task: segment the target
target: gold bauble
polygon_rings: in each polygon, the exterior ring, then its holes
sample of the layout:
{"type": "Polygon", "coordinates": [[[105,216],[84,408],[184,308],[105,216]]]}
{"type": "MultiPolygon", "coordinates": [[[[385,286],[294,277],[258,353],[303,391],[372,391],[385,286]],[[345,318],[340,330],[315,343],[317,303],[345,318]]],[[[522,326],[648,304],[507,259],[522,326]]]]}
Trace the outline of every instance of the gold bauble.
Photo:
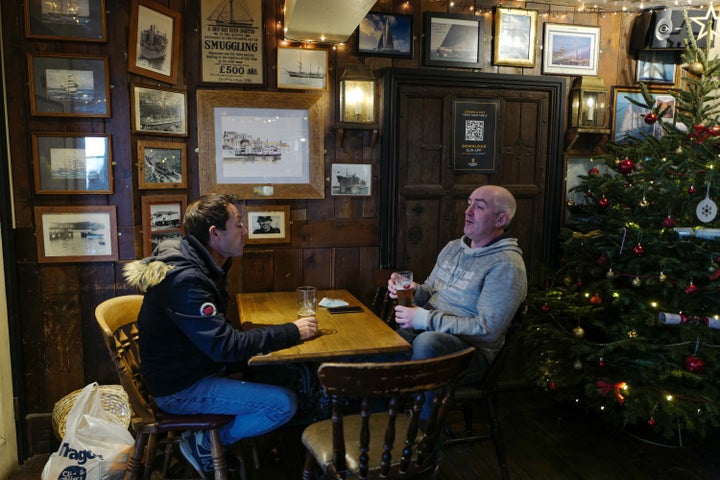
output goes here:
{"type": "Polygon", "coordinates": [[[698,76],[702,75],[704,71],[704,67],[702,63],[700,62],[694,62],[690,64],[689,63],[688,70],[689,72],[694,75],[698,76]]]}

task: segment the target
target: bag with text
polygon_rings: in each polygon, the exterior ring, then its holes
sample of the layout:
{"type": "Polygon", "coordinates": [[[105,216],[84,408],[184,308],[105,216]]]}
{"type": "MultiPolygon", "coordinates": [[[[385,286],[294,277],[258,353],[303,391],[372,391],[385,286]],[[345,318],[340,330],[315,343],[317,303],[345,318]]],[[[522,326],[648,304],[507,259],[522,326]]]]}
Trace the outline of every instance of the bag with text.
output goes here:
{"type": "Polygon", "coordinates": [[[92,383],[84,387],[67,415],[66,424],[66,431],[58,450],[51,455],[42,472],[41,480],[110,480],[122,477],[128,454],[132,449],[134,438],[120,420],[103,409],[101,402],[101,395],[98,383],[92,383]]]}

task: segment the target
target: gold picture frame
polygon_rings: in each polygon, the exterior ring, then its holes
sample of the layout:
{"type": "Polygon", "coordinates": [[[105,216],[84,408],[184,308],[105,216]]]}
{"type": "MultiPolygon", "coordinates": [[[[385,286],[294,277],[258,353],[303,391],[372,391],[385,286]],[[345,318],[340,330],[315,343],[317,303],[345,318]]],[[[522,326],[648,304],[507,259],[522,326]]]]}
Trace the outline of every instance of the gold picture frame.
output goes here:
{"type": "Polygon", "coordinates": [[[494,22],[495,29],[493,55],[493,64],[501,66],[534,67],[536,60],[536,54],[538,11],[513,8],[496,7],[494,22]]]}
{"type": "Polygon", "coordinates": [[[319,93],[249,92],[233,90],[197,90],[198,118],[199,171],[204,173],[199,178],[200,194],[213,193],[230,193],[245,199],[305,199],[325,197],[324,116],[326,97],[319,93]]]}

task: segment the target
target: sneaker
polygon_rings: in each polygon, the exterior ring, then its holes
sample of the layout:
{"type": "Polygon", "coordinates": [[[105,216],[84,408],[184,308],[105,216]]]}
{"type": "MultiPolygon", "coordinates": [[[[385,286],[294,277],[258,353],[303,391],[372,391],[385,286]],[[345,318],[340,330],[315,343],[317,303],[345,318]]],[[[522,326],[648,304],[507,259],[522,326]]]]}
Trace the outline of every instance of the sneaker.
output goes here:
{"type": "Polygon", "coordinates": [[[204,434],[200,431],[192,432],[187,431],[182,434],[182,439],[179,445],[181,453],[197,472],[203,480],[207,480],[207,474],[213,473],[213,465],[212,454],[209,446],[205,444],[204,434]]]}

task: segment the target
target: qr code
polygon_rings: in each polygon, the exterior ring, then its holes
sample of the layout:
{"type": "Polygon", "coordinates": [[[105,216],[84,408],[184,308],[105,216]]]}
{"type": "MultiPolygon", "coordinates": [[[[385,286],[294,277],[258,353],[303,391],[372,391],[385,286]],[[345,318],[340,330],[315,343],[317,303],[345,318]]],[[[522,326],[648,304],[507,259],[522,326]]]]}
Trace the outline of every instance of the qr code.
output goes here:
{"type": "Polygon", "coordinates": [[[484,120],[467,120],[465,123],[465,140],[472,141],[484,141],[484,120]]]}

